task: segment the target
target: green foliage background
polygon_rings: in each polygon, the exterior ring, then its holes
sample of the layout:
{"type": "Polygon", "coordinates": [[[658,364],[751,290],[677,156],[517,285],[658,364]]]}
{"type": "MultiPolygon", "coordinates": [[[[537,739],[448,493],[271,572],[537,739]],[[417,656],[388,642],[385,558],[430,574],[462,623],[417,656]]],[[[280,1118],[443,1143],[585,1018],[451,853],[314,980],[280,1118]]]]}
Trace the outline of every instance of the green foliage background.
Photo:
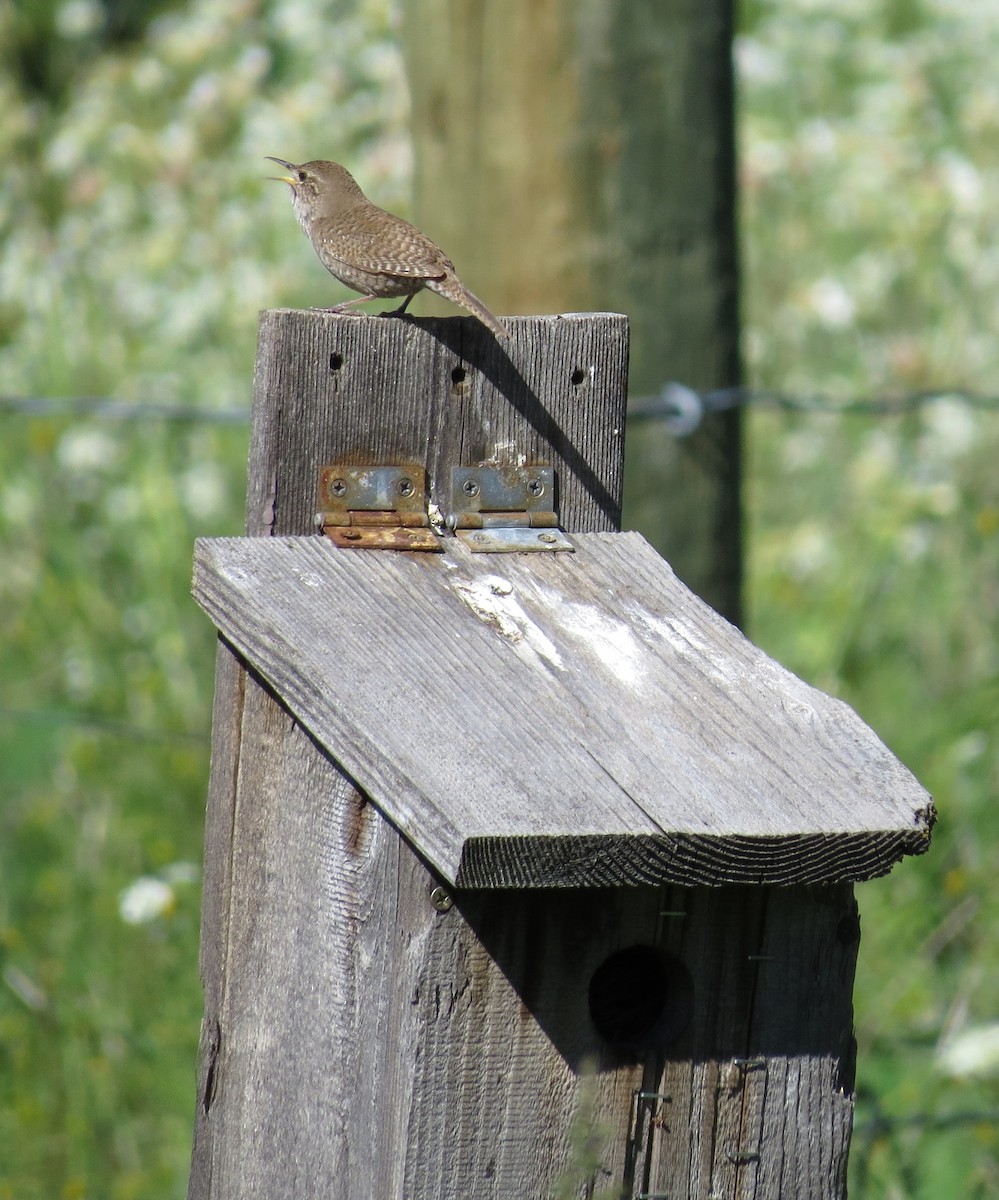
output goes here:
{"type": "MultiPolygon", "coordinates": [[[[201,994],[197,976],[198,886],[212,688],[213,633],[187,596],[192,539],[241,529],[247,428],[209,419],[248,401],[258,307],[331,302],[333,284],[308,254],[279,188],[261,182],[263,154],[344,158],[381,202],[404,212],[409,171],[405,96],[392,0],[209,0],[139,4],[122,0],[0,1],[0,395],[97,396],[199,409],[200,420],[0,411],[0,1200],[182,1197],[186,1188],[201,994]]],[[[857,992],[860,1098],[850,1194],[864,1198],[998,1195],[999,898],[999,745],[999,411],[950,398],[892,416],[754,409],[749,418],[749,633],[797,673],[850,701],[936,794],[942,817],[930,854],[859,890],[865,928],[857,992]]],[[[997,393],[994,326],[999,286],[999,10],[960,0],[761,0],[743,5],[739,43],[747,363],[753,384],[841,401],[942,387],[997,393]]]]}

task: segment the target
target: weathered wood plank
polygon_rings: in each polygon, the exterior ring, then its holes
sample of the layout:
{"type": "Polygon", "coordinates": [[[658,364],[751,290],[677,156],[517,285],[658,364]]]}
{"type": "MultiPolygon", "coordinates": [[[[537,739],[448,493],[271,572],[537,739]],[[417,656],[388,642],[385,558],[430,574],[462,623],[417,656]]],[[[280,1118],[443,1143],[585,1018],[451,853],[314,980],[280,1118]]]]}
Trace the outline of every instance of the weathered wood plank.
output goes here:
{"type": "Polygon", "coordinates": [[[810,882],[871,877],[926,845],[932,813],[928,795],[848,706],[811,688],[776,664],[685,588],[639,535],[577,535],[575,554],[495,557],[469,554],[456,545],[444,556],[338,551],[324,539],[223,539],[198,543],[194,595],[216,623],[413,844],[450,879],[469,886],[595,885],[625,882],[810,882]]]}
{"type": "MultiPolygon", "coordinates": [[[[352,782],[299,728],[272,695],[224,644],[220,649],[212,780],[209,794],[202,960],[206,996],[190,1195],[192,1200],[319,1193],[340,1199],[480,1195],[523,1197],[528,1157],[535,1163],[539,1190],[568,1172],[582,1066],[553,1052],[549,1034],[524,1012],[522,997],[497,970],[457,908],[440,915],[426,901],[437,879],[352,782]],[[477,1078],[485,1047],[497,1070],[477,1078]]],[[[561,520],[571,528],[613,529],[619,524],[628,351],[627,320],[617,315],[513,318],[511,342],[500,351],[473,321],[392,319],[283,311],[262,313],[254,389],[247,522],[249,534],[311,533],[319,467],[329,461],[415,461],[426,466],[437,488],[453,463],[547,461],[559,470],[561,520]]],[[[641,1068],[627,1064],[595,1087],[597,1114],[614,1134],[607,1162],[623,1162],[627,1101],[641,1068]]],[[[594,954],[638,930],[654,931],[657,896],[642,888],[615,900],[594,954]]],[[[541,926],[536,904],[503,908],[525,946],[541,926]]],[[[548,1008],[557,1008],[563,979],[530,955],[530,977],[545,977],[548,1008]]],[[[423,731],[430,743],[442,735],[426,712],[423,731]]]]}
{"type": "Polygon", "coordinates": [[[510,340],[501,344],[473,318],[395,318],[276,309],[261,314],[250,453],[247,532],[252,535],[306,534],[313,531],[319,467],[331,461],[424,463],[433,484],[433,499],[440,500],[450,467],[486,461],[501,463],[540,462],[554,465],[560,488],[559,509],[564,529],[577,530],[619,529],[628,359],[628,318],[615,314],[575,314],[509,319],[510,340]]]}
{"type": "Polygon", "coordinates": [[[710,1194],[834,1198],[840,1193],[851,1110],[849,980],[856,951],[855,914],[849,888],[602,889],[456,893],[452,910],[438,913],[430,902],[437,879],[264,688],[247,676],[243,709],[244,744],[234,789],[234,837],[224,967],[215,997],[222,1036],[212,1065],[217,1084],[204,1098],[191,1195],[236,1200],[319,1193],[333,1200],[454,1200],[459,1196],[579,1195],[626,1188],[696,1200],[710,1194]],[[638,1048],[611,1044],[593,1027],[587,986],[607,955],[633,945],[658,947],[690,973],[680,1019],[638,1048]],[[633,1121],[633,1093],[639,1086],[662,1096],[633,1121]],[[822,992],[816,960],[848,986],[822,992]],[[777,1004],[760,1004],[766,974],[779,989],[777,1004]]]}
{"type": "Polygon", "coordinates": [[[673,889],[663,896],[664,921],[657,943],[690,971],[690,1026],[668,1051],[636,1130],[636,1177],[646,1192],[674,1197],[751,1196],[758,1200],[780,1200],[784,1197],[829,1198],[842,1196],[852,1116],[853,1056],[851,990],[860,933],[850,884],[818,887],[673,889]]]}
{"type": "Polygon", "coordinates": [[[215,1200],[264,1200],[319,1192],[333,1200],[448,1200],[473,1194],[507,1200],[627,1188],[695,1200],[709,1194],[838,1197],[850,1120],[850,981],[856,949],[856,921],[850,889],[650,888],[456,893],[454,908],[439,913],[430,900],[437,878],[264,687],[247,674],[242,691],[240,768],[232,783],[234,835],[225,891],[228,907],[212,997],[221,1037],[212,1061],[213,1087],[203,1094],[190,1195],[215,1200]],[[657,947],[690,974],[676,1016],[639,1045],[614,1045],[593,1026],[588,987],[598,967],[614,952],[633,945],[657,947]],[[662,1096],[634,1119],[633,1093],[638,1087],[662,1096]],[[823,988],[822,979],[843,981],[845,988],[823,988]]]}
{"type": "Polygon", "coordinates": [[[232,892],[231,874],[236,793],[239,768],[246,674],[235,653],[220,640],[217,648],[211,764],[206,813],[200,954],[200,971],[205,993],[205,1005],[199,1044],[194,1140],[189,1190],[191,1198],[212,1196],[213,1147],[214,1129],[208,1118],[219,1080],[222,994],[226,978],[226,949],[229,943],[229,908],[232,892]]]}
{"type": "Polygon", "coordinates": [[[320,1193],[334,1200],[385,1197],[451,1198],[471,1194],[508,1197],[549,1194],[562,1176],[573,1173],[573,1115],[584,1101],[604,1140],[604,1171],[619,1178],[624,1170],[629,1092],[640,1082],[640,1064],[608,1056],[587,1019],[586,975],[627,936],[655,937],[655,893],[524,893],[506,899],[499,912],[488,898],[464,894],[450,911],[437,912],[430,899],[437,879],[265,688],[246,677],[242,715],[242,752],[234,796],[228,921],[214,999],[221,1038],[212,1066],[217,1085],[205,1095],[189,1195],[234,1200],[320,1193]],[[575,974],[571,998],[563,989],[568,968],[575,974]]]}

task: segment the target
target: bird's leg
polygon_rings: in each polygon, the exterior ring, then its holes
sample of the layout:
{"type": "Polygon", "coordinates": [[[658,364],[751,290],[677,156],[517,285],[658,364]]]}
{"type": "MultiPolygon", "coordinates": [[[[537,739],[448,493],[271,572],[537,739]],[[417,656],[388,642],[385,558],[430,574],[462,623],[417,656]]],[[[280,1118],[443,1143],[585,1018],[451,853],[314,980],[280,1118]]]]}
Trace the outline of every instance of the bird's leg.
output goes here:
{"type": "Polygon", "coordinates": [[[405,298],[400,306],[396,309],[383,311],[380,316],[399,316],[404,314],[409,304],[417,293],[410,293],[405,298]]]}
{"type": "MultiPolygon", "coordinates": [[[[376,295],[364,295],[341,303],[332,307],[313,307],[311,311],[330,313],[343,313],[354,306],[371,300],[384,298],[376,295]]],[[[404,314],[415,293],[412,293],[406,296],[402,304],[396,309],[383,311],[377,315],[381,316],[398,316],[404,314]]]]}
{"type": "Polygon", "coordinates": [[[332,307],[315,307],[310,310],[315,311],[329,313],[340,313],[345,311],[355,305],[380,298],[374,295],[364,295],[341,303],[332,307]]]}

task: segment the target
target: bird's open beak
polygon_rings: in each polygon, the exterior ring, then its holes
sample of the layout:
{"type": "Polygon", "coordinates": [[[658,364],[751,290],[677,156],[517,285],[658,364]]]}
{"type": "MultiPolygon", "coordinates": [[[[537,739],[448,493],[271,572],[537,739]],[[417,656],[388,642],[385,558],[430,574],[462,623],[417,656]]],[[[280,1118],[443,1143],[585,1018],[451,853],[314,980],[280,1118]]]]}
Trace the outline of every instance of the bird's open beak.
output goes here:
{"type": "MultiPolygon", "coordinates": [[[[295,164],[280,159],[272,156],[265,156],[268,161],[272,161],[283,167],[290,172],[295,172],[295,164]]],[[[284,182],[293,187],[297,186],[298,180],[291,176],[273,176],[268,178],[275,181],[284,182]]]]}

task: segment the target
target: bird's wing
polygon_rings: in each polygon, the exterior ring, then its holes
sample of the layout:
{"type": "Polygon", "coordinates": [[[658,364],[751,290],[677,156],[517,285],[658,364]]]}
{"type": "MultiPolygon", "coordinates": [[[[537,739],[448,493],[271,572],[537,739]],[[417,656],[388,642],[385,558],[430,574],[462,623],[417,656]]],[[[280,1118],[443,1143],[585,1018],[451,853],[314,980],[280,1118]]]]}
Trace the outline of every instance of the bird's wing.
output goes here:
{"type": "Polygon", "coordinates": [[[346,219],[341,218],[327,230],[319,229],[319,234],[327,243],[330,251],[336,258],[357,269],[367,272],[411,278],[436,279],[444,277],[454,267],[436,244],[403,219],[377,210],[346,219]]]}

